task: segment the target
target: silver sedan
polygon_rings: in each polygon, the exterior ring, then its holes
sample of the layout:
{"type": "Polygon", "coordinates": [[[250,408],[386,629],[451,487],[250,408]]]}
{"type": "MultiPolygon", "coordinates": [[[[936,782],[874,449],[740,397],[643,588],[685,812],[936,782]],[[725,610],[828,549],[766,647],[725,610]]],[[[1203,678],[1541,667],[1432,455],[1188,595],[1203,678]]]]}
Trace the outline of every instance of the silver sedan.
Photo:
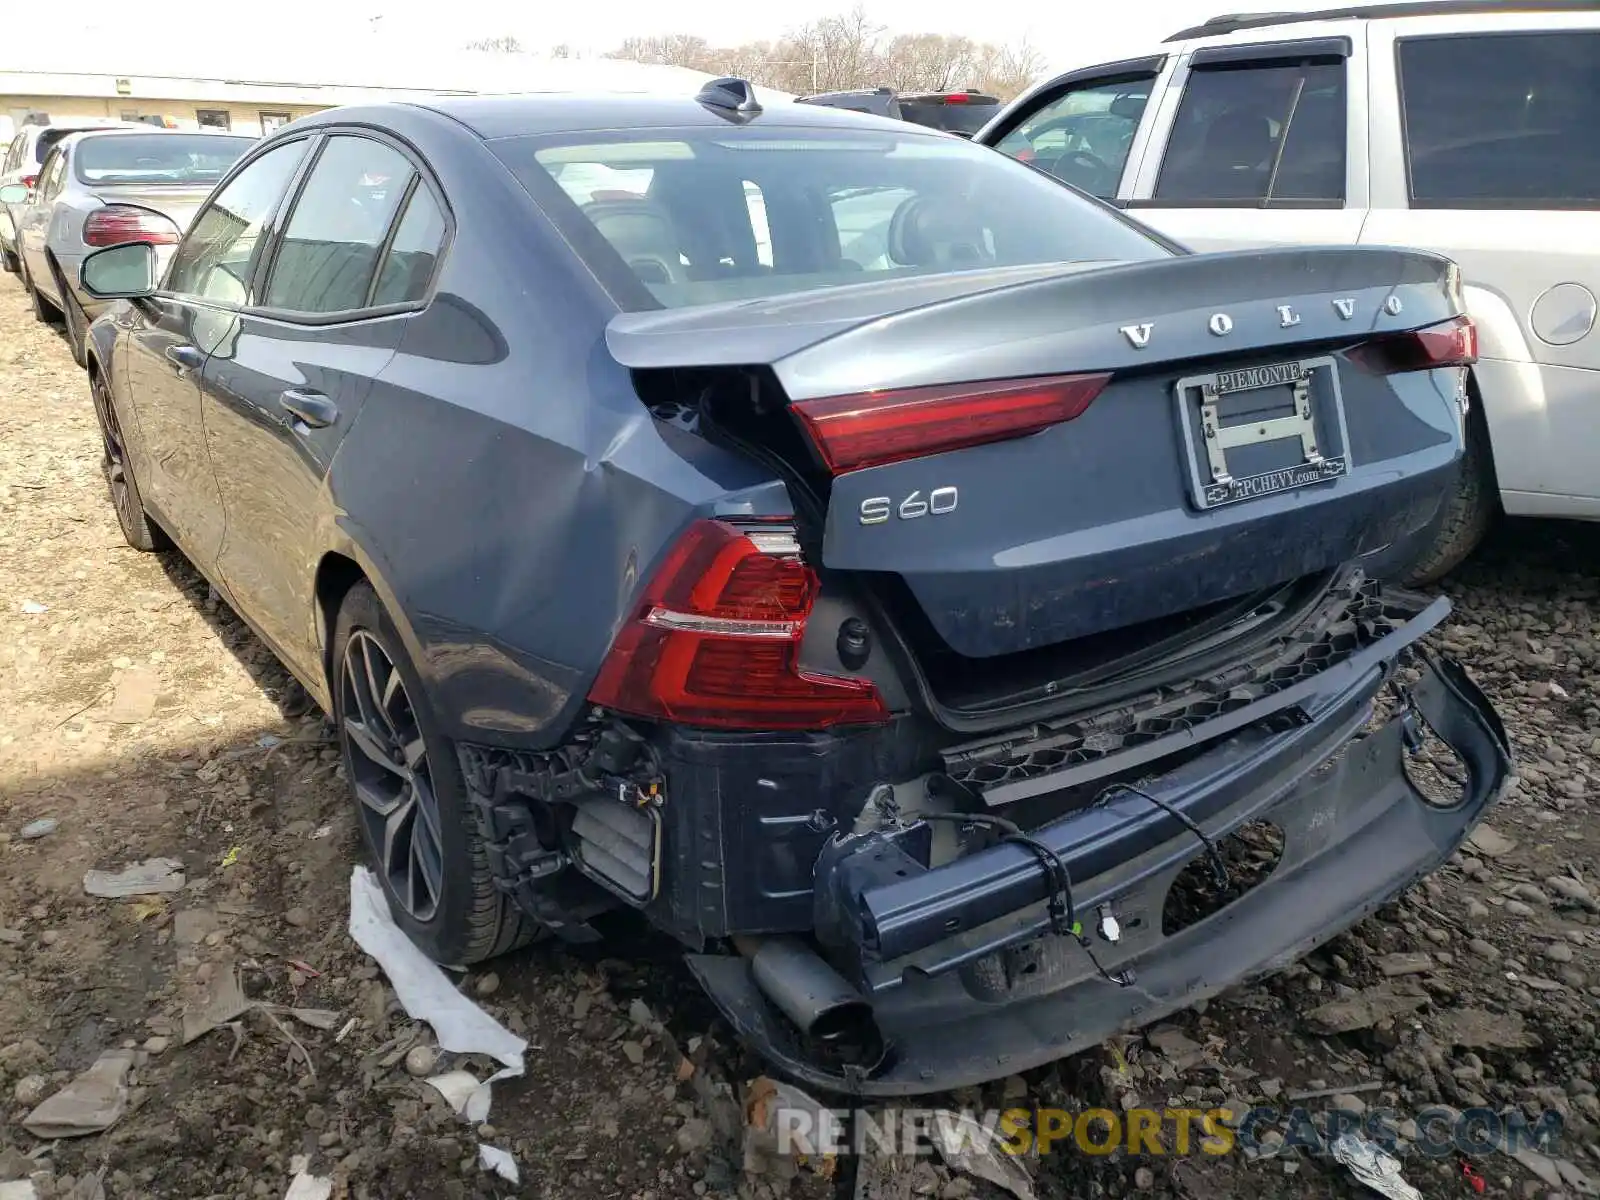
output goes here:
{"type": "Polygon", "coordinates": [[[19,184],[0,189],[0,202],[11,204],[23,281],[40,321],[64,319],[74,357],[83,363],[85,331],[105,304],[82,290],[77,271],[82,258],[95,249],[125,242],[153,243],[163,271],[183,232],[218,180],[253,143],[252,138],[215,133],[152,129],[85,131],[61,139],[41,165],[37,185],[18,196],[19,184]]]}

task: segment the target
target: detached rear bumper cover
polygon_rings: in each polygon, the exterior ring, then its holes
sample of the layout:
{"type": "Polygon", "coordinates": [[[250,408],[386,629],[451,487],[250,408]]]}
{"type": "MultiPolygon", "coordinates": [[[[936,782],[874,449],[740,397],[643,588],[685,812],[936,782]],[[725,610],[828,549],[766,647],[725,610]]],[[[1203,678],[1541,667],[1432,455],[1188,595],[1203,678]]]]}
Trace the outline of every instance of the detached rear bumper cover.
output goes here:
{"type": "MultiPolygon", "coordinates": [[[[1030,852],[1006,844],[905,879],[866,878],[847,856],[826,853],[818,865],[819,914],[846,913],[862,989],[870,998],[890,1052],[871,1074],[843,1070],[811,1058],[756,988],[745,959],[691,955],[691,968],[736,1028],[795,1078],[816,1086],[867,1096],[909,1095],[977,1083],[1062,1057],[1204,999],[1239,981],[1279,969],[1362,918],[1437,867],[1457,848],[1503,790],[1511,765],[1504,727],[1487,699],[1453,661],[1424,659],[1421,679],[1411,689],[1412,706],[1360,737],[1401,650],[1444,617],[1449,607],[1441,601],[1325,683],[1328,690],[1298,706],[1302,723],[1281,733],[1245,728],[1144,787],[1186,811],[1214,840],[1252,820],[1268,820],[1284,834],[1282,857],[1269,876],[1226,907],[1169,937],[1162,934],[1162,904],[1179,873],[1205,850],[1197,837],[1144,798],[1126,794],[1033,831],[1071,867],[1079,919],[1091,929],[1096,905],[1110,900],[1124,934],[1116,946],[1095,938],[1094,955],[1112,976],[1131,968],[1135,982],[1121,987],[1104,977],[1075,942],[1045,934],[1044,871],[1030,852]],[[1462,797],[1449,809],[1428,803],[1402,767],[1420,720],[1461,756],[1468,778],[1462,797]],[[1031,972],[1006,984],[994,952],[1032,946],[1031,972]],[[993,902],[1019,879],[1031,881],[1033,901],[996,916],[993,902]],[[983,1000],[973,975],[1001,985],[983,1000]]],[[[837,926],[817,931],[838,950],[842,934],[837,926]]]]}

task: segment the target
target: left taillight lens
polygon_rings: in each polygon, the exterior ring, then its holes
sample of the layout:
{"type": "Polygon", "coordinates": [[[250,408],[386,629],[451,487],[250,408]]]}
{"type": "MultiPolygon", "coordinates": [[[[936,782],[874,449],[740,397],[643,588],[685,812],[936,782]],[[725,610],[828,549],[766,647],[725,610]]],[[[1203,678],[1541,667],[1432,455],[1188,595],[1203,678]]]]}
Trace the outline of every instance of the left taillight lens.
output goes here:
{"type": "Polygon", "coordinates": [[[799,665],[800,647],[818,590],[817,577],[801,556],[792,528],[777,526],[749,527],[702,519],[689,527],[652,577],[634,617],[620,630],[588,696],[592,703],[628,715],[712,728],[756,730],[789,730],[884,722],[891,718],[875,685],[869,680],[811,673],[799,665]]]}
{"type": "Polygon", "coordinates": [[[1378,374],[1392,374],[1470,365],[1477,361],[1478,353],[1477,330],[1470,317],[1464,315],[1423,329],[1383,335],[1351,348],[1346,355],[1359,366],[1378,374]]]}
{"type": "Polygon", "coordinates": [[[798,401],[790,406],[827,468],[835,474],[1028,435],[1081,416],[1112,378],[1107,372],[898,389],[798,401]]]}
{"type": "Polygon", "coordinates": [[[146,243],[158,245],[172,245],[179,241],[181,235],[177,225],[169,218],[155,211],[129,205],[110,205],[97,210],[86,218],[82,236],[84,243],[89,246],[103,247],[128,243],[146,243]]]}

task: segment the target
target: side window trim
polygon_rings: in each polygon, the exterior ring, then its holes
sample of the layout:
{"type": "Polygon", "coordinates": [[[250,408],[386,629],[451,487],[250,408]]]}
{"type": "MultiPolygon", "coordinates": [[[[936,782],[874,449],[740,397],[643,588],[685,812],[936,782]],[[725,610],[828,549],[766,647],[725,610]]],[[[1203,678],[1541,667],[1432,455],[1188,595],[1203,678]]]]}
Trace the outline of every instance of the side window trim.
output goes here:
{"type": "Polygon", "coordinates": [[[250,302],[241,310],[249,315],[301,326],[320,326],[343,324],[420,311],[431,302],[435,285],[454,237],[455,219],[443,191],[419,153],[410,144],[382,130],[365,126],[323,126],[317,131],[322,141],[286,192],[287,203],[275,214],[270,244],[256,273],[260,288],[252,288],[250,302]],[[267,307],[258,301],[265,296],[276,261],[279,244],[324,146],[336,136],[358,136],[381,143],[401,155],[413,171],[405,193],[392,215],[366,295],[368,303],[361,308],[328,313],[313,313],[267,307]],[[428,288],[421,300],[374,306],[369,304],[382,272],[384,260],[420,182],[433,197],[446,227],[428,288]]]}
{"type": "Polygon", "coordinates": [[[371,277],[368,283],[361,308],[354,311],[365,312],[374,308],[374,297],[383,273],[385,265],[395,239],[407,213],[409,205],[421,182],[421,173],[413,163],[411,177],[391,219],[389,226],[379,247],[371,277]]]}
{"type": "MultiPolygon", "coordinates": [[[[262,241],[270,242],[283,211],[285,199],[295,191],[317,149],[318,134],[312,133],[275,142],[241,158],[217,184],[210,195],[191,220],[176,250],[170,257],[156,292],[157,297],[177,299],[212,309],[236,311],[241,307],[216,299],[174,291],[168,286],[188,238],[227,187],[250,166],[278,148],[300,142],[311,142],[311,152],[302,154],[302,159],[266,225],[267,237],[262,241]]],[[[256,251],[249,286],[253,290],[255,278],[259,276],[266,253],[264,249],[256,251]]]]}
{"type": "MultiPolygon", "coordinates": [[[[1127,208],[1341,211],[1353,207],[1367,207],[1364,194],[1358,196],[1351,186],[1351,174],[1365,165],[1357,162],[1357,149],[1364,150],[1366,138],[1360,138],[1361,147],[1352,147],[1354,94],[1366,87],[1366,77],[1359,58],[1354,56],[1349,38],[1326,38],[1213,49],[1222,50],[1269,50],[1265,56],[1214,57],[1197,65],[1195,59],[1205,53],[1206,47],[1191,51],[1179,58],[1163,93],[1161,106],[1150,126],[1144,154],[1127,208]],[[1194,76],[1224,67],[1235,70],[1296,65],[1306,66],[1334,61],[1343,73],[1344,91],[1343,120],[1344,177],[1341,184],[1342,197],[1337,201],[1270,196],[1252,200],[1210,200],[1158,198],[1154,195],[1163,169],[1184,98],[1194,76]],[[1313,46],[1314,52],[1283,54],[1283,48],[1313,46]]],[[[1282,145],[1277,154],[1281,164],[1282,145]]]]}

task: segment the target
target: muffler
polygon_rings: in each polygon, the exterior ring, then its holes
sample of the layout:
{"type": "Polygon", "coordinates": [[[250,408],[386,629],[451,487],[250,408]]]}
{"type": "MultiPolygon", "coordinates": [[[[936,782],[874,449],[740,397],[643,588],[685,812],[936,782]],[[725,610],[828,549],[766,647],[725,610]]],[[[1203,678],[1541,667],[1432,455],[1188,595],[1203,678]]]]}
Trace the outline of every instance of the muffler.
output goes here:
{"type": "Polygon", "coordinates": [[[883,1058],[883,1040],[870,1003],[803,941],[789,936],[766,939],[735,939],[739,949],[749,957],[753,979],[762,994],[820,1048],[825,1048],[848,1062],[871,1068],[883,1058]]]}

